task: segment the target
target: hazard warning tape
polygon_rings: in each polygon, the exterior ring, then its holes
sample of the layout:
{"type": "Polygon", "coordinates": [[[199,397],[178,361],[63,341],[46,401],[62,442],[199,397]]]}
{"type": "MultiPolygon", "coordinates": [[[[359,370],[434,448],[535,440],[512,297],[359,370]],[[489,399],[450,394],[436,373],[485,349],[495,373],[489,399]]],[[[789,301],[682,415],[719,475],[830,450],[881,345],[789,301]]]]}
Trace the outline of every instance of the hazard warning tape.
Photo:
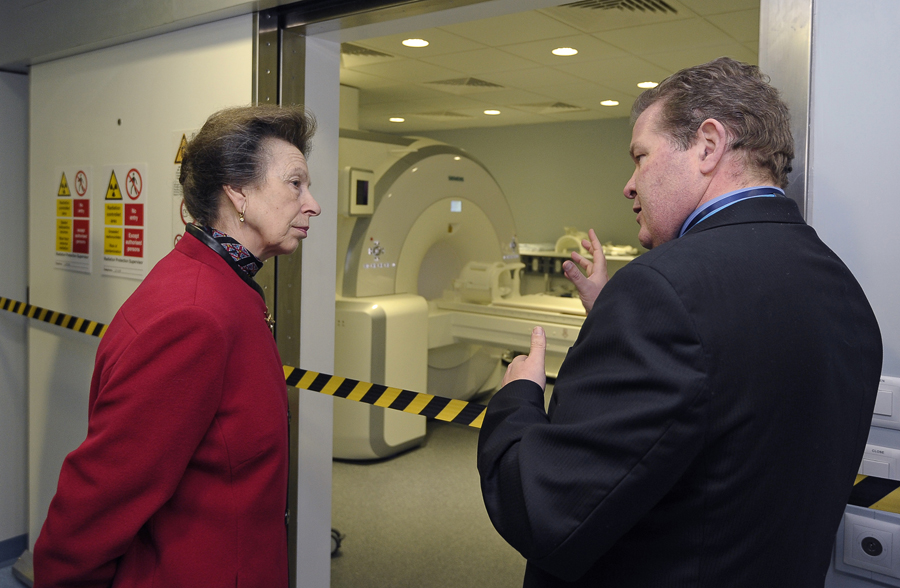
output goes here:
{"type": "Polygon", "coordinates": [[[105,333],[107,328],[105,324],[76,317],[6,298],[0,296],[0,309],[24,316],[97,337],[102,337],[105,333]]]}
{"type": "MultiPolygon", "coordinates": [[[[477,428],[481,427],[486,409],[484,405],[360,381],[283,365],[286,385],[377,406],[419,415],[443,421],[477,428]]],[[[94,321],[90,321],[6,298],[0,297],[0,309],[101,338],[106,333],[107,325],[94,321]]]]}
{"type": "Polygon", "coordinates": [[[900,481],[862,475],[857,475],[848,504],[865,508],[895,513],[900,513],[900,481]]]}

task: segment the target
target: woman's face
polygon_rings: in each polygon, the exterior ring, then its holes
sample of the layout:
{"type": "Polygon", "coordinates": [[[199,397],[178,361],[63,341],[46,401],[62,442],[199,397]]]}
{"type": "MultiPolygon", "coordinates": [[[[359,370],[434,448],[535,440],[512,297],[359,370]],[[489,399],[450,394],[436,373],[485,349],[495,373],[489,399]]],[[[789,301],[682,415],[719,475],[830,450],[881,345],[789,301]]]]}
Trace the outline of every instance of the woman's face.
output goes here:
{"type": "Polygon", "coordinates": [[[321,214],[321,209],[310,192],[310,180],[306,159],[297,147],[281,139],[269,139],[263,145],[263,149],[268,155],[264,180],[261,185],[244,187],[242,191],[247,200],[244,212],[244,221],[241,225],[241,242],[262,260],[278,255],[291,253],[297,249],[301,240],[307,237],[310,218],[321,214]]]}

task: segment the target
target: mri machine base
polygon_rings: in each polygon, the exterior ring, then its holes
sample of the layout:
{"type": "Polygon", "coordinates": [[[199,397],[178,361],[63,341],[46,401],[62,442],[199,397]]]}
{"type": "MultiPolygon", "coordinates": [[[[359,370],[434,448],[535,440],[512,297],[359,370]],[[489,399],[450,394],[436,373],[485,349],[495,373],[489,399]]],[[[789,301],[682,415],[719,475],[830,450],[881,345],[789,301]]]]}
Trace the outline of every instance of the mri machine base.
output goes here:
{"type": "MultiPolygon", "coordinates": [[[[396,295],[336,300],[335,374],[350,378],[424,393],[427,386],[428,334],[428,304],[423,297],[402,294],[396,295]]],[[[365,460],[384,458],[421,444],[426,434],[426,417],[377,407],[335,397],[334,420],[333,457],[342,459],[365,460]]]]}

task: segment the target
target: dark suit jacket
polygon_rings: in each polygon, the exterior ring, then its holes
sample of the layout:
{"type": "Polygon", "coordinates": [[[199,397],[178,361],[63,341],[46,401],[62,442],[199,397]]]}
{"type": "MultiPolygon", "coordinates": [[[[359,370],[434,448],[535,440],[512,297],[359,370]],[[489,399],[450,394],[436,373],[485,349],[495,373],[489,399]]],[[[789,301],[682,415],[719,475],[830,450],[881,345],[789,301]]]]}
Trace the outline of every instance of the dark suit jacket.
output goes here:
{"type": "Polygon", "coordinates": [[[34,549],[35,587],[235,587],[286,588],[288,584],[287,532],[285,522],[288,476],[288,405],[282,364],[272,335],[265,321],[265,302],[221,257],[188,233],[169,254],[159,262],[116,314],[99,346],[89,400],[89,427],[86,440],[65,459],[50,510],[34,549]]]}
{"type": "Polygon", "coordinates": [[[835,536],[867,439],[882,362],[881,338],[876,320],[860,287],[847,268],[803,220],[794,202],[786,198],[759,198],[739,202],[705,219],[685,236],[653,249],[621,269],[602,291],[561,368],[547,416],[539,386],[525,379],[509,383],[490,402],[479,440],[478,464],[486,508],[497,530],[528,559],[525,586],[764,588],[822,586],[835,536]]]}

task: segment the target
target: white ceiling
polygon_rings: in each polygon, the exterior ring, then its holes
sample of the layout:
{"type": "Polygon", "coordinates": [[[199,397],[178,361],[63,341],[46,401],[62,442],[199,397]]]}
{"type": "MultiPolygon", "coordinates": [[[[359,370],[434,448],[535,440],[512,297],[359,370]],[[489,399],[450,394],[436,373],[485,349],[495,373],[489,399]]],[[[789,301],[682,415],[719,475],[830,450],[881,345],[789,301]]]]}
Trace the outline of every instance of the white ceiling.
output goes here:
{"type": "Polygon", "coordinates": [[[663,0],[586,0],[560,6],[353,42],[342,46],[341,84],[359,88],[359,127],[366,130],[399,133],[420,131],[628,117],[634,99],[642,90],[635,85],[643,81],[659,81],[675,71],[725,55],[756,65],[759,41],[759,0],[664,0],[676,12],[578,6],[635,3],[660,5],[663,0]],[[411,37],[426,39],[430,44],[423,48],[406,48],[400,41],[411,37]],[[578,54],[569,58],[552,55],[551,50],[560,46],[577,48],[578,54]],[[603,100],[618,100],[619,106],[601,106],[603,100]],[[485,109],[501,110],[500,116],[484,115],[485,109]],[[405,123],[390,123],[389,117],[404,117],[405,123]],[[359,55],[367,49],[384,55],[359,55]],[[457,85],[434,82],[457,80],[457,85]]]}

